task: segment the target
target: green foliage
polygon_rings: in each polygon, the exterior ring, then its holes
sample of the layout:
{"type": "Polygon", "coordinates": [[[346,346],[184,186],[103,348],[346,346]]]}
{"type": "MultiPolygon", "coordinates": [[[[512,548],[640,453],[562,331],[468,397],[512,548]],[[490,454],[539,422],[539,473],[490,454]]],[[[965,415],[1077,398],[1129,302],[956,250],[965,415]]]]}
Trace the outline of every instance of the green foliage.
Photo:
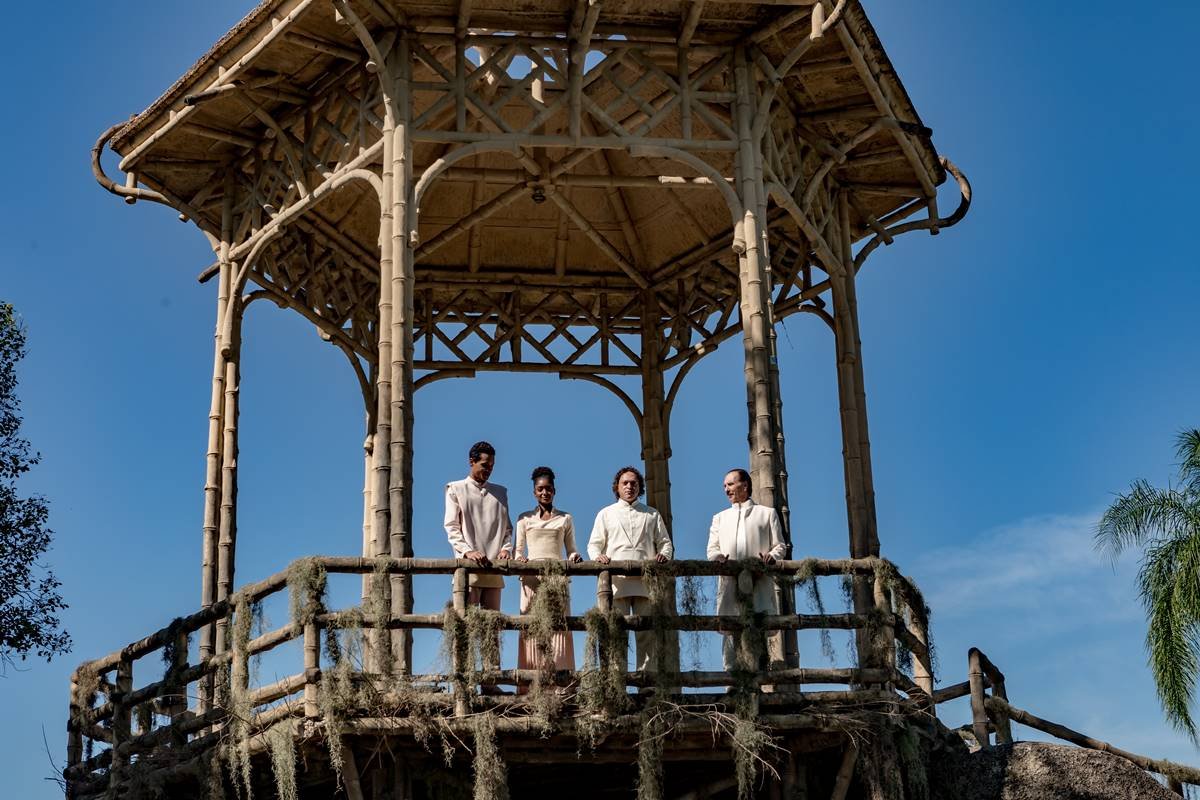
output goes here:
{"type": "Polygon", "coordinates": [[[1095,532],[1095,546],[1115,559],[1127,549],[1142,548],[1143,554],[1138,577],[1139,590],[1148,618],[1146,645],[1160,700],[1168,721],[1200,743],[1192,713],[1196,684],[1200,674],[1200,429],[1181,431],[1176,440],[1176,453],[1179,460],[1179,484],[1160,489],[1143,480],[1134,481],[1127,493],[1119,495],[1104,513],[1095,532]]]}
{"type": "Polygon", "coordinates": [[[40,560],[51,547],[52,532],[47,526],[49,510],[47,501],[41,496],[21,497],[17,491],[16,480],[39,462],[39,454],[31,453],[29,442],[19,436],[22,419],[16,391],[18,383],[16,367],[25,354],[25,332],[11,304],[0,302],[0,668],[33,654],[49,661],[56,655],[68,653],[71,647],[71,638],[61,627],[59,615],[67,607],[59,591],[61,584],[40,560]]]}

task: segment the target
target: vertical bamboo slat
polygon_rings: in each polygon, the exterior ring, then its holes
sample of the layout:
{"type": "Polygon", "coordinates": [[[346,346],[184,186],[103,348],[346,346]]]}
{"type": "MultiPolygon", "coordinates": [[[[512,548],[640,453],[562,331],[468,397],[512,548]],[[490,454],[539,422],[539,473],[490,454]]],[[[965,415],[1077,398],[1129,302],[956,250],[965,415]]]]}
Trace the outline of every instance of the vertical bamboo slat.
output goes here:
{"type": "Polygon", "coordinates": [[[991,745],[988,730],[988,718],[985,703],[985,678],[981,663],[981,652],[975,648],[970,648],[968,655],[969,665],[968,676],[970,688],[970,703],[972,715],[972,727],[973,733],[982,749],[989,749],[991,745]]]}
{"type": "Polygon", "coordinates": [[[304,700],[304,714],[306,719],[315,720],[320,717],[319,700],[318,695],[320,639],[320,629],[315,621],[309,621],[304,625],[303,638],[304,665],[305,671],[304,700]]]}
{"type": "MultiPolygon", "coordinates": [[[[468,576],[466,570],[460,567],[455,570],[452,581],[452,602],[453,612],[461,619],[465,616],[467,608],[468,582],[468,576]]],[[[461,717],[466,716],[469,711],[469,699],[466,693],[468,690],[461,680],[455,680],[454,685],[455,715],[461,717]]],[[[457,676],[462,676],[468,669],[468,665],[462,663],[459,657],[459,648],[456,643],[451,643],[452,651],[452,671],[457,676]]]]}
{"type": "Polygon", "coordinates": [[[611,612],[612,608],[613,593],[612,578],[611,573],[607,570],[599,572],[597,583],[597,606],[599,610],[605,613],[611,612]]]}
{"type": "Polygon", "coordinates": [[[835,783],[831,796],[831,800],[845,800],[858,758],[858,746],[852,741],[848,741],[836,776],[835,783]]]}
{"type": "Polygon", "coordinates": [[[932,701],[934,686],[932,660],[928,651],[928,631],[913,611],[909,609],[906,615],[906,626],[909,631],[926,649],[924,653],[917,652],[913,654],[913,673],[914,681],[921,690],[927,694],[930,699],[926,709],[930,715],[936,716],[936,705],[932,701]]]}
{"type": "Polygon", "coordinates": [[[120,786],[129,763],[129,756],[123,745],[131,738],[132,715],[126,699],[133,689],[133,669],[132,660],[123,656],[118,662],[115,673],[115,686],[110,698],[113,706],[111,740],[112,759],[109,774],[109,788],[120,786]]]}
{"type": "MultiPolygon", "coordinates": [[[[229,334],[229,341],[223,343],[221,348],[225,356],[225,375],[223,384],[220,513],[219,519],[216,600],[224,600],[232,596],[235,571],[238,419],[239,366],[241,343],[241,319],[244,307],[239,297],[232,297],[226,311],[225,329],[229,334]],[[228,315],[233,317],[231,325],[228,315]]],[[[224,652],[227,618],[221,618],[216,625],[216,652],[224,652]]]]}

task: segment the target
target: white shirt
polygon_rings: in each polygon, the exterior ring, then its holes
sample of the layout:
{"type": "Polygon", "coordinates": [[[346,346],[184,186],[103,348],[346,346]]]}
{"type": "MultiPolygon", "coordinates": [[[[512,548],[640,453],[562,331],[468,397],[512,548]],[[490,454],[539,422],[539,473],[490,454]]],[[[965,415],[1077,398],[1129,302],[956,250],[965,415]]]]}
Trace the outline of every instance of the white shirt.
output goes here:
{"type": "MultiPolygon", "coordinates": [[[[651,560],[661,553],[669,559],[673,558],[673,546],[663,520],[658,511],[639,502],[629,503],[622,499],[598,511],[588,545],[589,558],[593,560],[603,554],[614,560],[651,560]]],[[[642,580],[637,577],[613,576],[614,597],[648,596],[642,580]]]]}

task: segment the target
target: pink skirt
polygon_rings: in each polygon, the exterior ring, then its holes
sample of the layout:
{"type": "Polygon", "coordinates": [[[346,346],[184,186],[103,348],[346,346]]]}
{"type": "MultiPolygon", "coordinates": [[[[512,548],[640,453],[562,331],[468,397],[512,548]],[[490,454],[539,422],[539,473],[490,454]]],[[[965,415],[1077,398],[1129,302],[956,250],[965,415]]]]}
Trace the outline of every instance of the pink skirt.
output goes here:
{"type": "MultiPolygon", "coordinates": [[[[534,669],[575,670],[575,661],[572,636],[569,631],[557,631],[552,635],[551,646],[552,664],[542,658],[535,641],[522,630],[519,634],[518,643],[518,669],[534,669]]],[[[537,579],[522,579],[521,587],[520,614],[526,614],[532,605],[535,596],[537,579]]],[[[518,688],[519,693],[528,692],[528,687],[523,685],[518,688]]]]}

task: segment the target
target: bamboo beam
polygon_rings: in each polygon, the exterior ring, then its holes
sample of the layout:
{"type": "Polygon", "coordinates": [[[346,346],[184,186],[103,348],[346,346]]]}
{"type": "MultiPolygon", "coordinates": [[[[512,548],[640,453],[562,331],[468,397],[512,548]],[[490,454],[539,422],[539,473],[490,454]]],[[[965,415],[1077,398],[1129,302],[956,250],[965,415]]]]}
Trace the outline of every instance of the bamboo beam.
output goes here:
{"type": "Polygon", "coordinates": [[[1200,769],[1165,760],[1153,759],[1118,748],[1104,741],[1095,739],[1065,726],[1036,716],[1024,710],[1012,706],[1002,699],[994,697],[987,700],[987,708],[994,713],[999,712],[1023,724],[1082,747],[1108,753],[1124,759],[1143,769],[1194,785],[1200,785],[1200,769]]]}
{"type": "Polygon", "coordinates": [[[640,288],[645,289],[649,288],[649,284],[645,277],[594,227],[574,205],[558,192],[548,192],[547,196],[554,201],[573,223],[640,288]]]}

